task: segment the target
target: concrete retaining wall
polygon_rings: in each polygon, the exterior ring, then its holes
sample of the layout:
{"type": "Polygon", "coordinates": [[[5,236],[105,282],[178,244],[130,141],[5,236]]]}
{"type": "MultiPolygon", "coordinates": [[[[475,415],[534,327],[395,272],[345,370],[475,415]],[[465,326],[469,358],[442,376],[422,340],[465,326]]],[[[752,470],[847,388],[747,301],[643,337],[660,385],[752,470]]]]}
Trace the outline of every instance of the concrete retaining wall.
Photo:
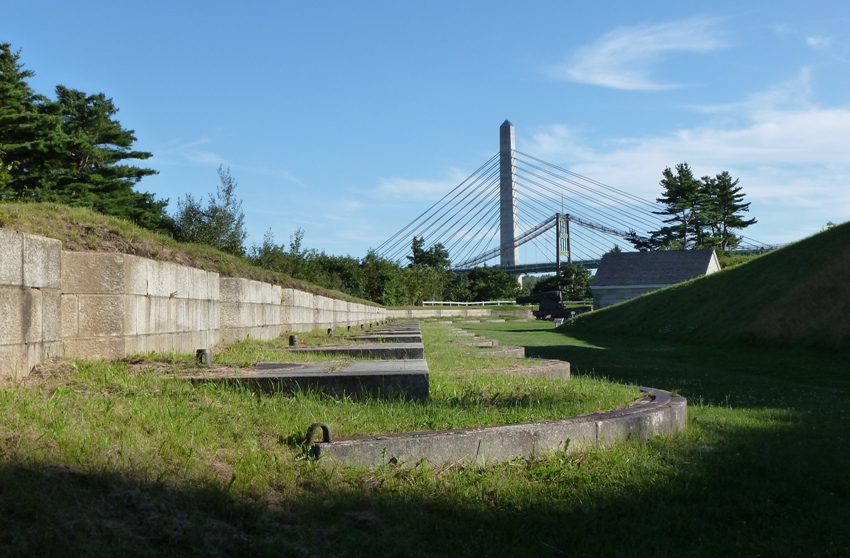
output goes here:
{"type": "Polygon", "coordinates": [[[28,235],[5,229],[0,229],[0,377],[20,377],[26,374],[43,359],[61,353],[60,326],[61,267],[60,263],[61,241],[28,235]]]}
{"type": "Polygon", "coordinates": [[[25,377],[44,358],[60,354],[89,358],[118,359],[132,354],[156,351],[192,352],[197,348],[207,348],[219,342],[252,337],[262,339],[274,338],[286,331],[301,331],[374,322],[386,319],[385,308],[343,301],[247,279],[221,277],[216,273],[124,254],[62,251],[61,241],[0,229],[0,379],[25,377]]]}
{"type": "Polygon", "coordinates": [[[218,342],[220,337],[220,281],[219,274],[123,254],[88,252],[62,252],[61,336],[66,355],[90,358],[117,359],[135,353],[158,351],[191,352],[200,347],[208,347],[218,342]]]}

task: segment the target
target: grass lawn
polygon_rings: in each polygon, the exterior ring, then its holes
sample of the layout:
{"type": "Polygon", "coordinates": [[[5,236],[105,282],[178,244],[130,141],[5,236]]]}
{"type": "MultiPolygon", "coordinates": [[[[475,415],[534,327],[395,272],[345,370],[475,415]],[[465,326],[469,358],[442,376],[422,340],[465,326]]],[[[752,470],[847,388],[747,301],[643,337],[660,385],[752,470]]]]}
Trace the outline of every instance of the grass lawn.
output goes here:
{"type": "MultiPolygon", "coordinates": [[[[689,397],[690,424],[686,431],[672,437],[626,443],[612,449],[486,466],[346,468],[325,466],[300,458],[290,439],[313,419],[344,421],[340,429],[359,430],[363,424],[397,424],[429,417],[396,403],[366,404],[311,395],[259,397],[243,391],[196,386],[150,374],[133,374],[120,366],[80,362],[78,374],[38,389],[7,388],[0,392],[0,555],[103,556],[191,555],[316,556],[850,556],[850,385],[845,353],[662,344],[603,337],[570,338],[553,330],[550,322],[464,325],[471,330],[501,340],[503,345],[524,345],[531,356],[567,358],[573,365],[576,385],[606,379],[674,390],[689,397]]],[[[435,400],[447,410],[438,420],[455,420],[454,410],[524,414],[530,409],[556,409],[564,386],[469,372],[475,365],[456,352],[442,354],[433,346],[425,350],[433,362],[435,400]],[[463,378],[448,379],[451,367],[467,370],[463,378]]],[[[243,347],[224,359],[252,361],[243,347]]],[[[265,359],[277,349],[266,347],[259,352],[265,359]]]]}

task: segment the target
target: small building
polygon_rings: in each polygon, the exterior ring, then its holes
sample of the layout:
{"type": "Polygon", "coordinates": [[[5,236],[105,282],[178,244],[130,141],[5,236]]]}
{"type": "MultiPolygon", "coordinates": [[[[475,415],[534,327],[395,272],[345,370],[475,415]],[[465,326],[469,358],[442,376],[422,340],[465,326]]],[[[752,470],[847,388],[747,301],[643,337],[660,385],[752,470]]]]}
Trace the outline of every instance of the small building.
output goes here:
{"type": "Polygon", "coordinates": [[[591,284],[594,309],[599,309],[672,285],[721,270],[714,250],[672,250],[663,251],[609,253],[604,255],[591,284]]]}

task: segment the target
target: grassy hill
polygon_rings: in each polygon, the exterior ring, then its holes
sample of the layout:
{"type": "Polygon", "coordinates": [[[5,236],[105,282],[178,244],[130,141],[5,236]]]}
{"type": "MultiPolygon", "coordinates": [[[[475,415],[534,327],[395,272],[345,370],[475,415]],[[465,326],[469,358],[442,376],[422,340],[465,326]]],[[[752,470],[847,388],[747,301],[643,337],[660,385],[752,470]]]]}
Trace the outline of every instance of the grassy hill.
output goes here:
{"type": "Polygon", "coordinates": [[[729,269],[655,292],[612,307],[581,316],[565,326],[571,334],[592,333],[658,338],[676,341],[721,343],[736,342],[752,342],[782,345],[803,345],[850,349],[850,222],[836,227],[729,269]]]}
{"type": "Polygon", "coordinates": [[[64,250],[114,252],[135,255],[159,261],[165,261],[218,273],[226,277],[241,277],[297,289],[342,300],[354,301],[377,306],[374,302],[362,300],[340,292],[327,289],[255,266],[246,260],[220,251],[206,245],[181,243],[170,237],[141,228],[128,221],[101,214],[85,208],[73,207],[50,203],[0,203],[0,227],[61,240],[64,250]]]}

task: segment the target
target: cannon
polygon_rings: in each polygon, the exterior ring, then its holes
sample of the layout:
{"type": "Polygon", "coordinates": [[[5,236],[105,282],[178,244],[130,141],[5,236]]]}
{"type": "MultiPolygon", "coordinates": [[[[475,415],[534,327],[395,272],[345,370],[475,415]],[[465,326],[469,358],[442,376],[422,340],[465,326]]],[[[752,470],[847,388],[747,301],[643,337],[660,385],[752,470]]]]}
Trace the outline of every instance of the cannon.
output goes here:
{"type": "Polygon", "coordinates": [[[536,293],[525,296],[520,296],[516,298],[516,303],[520,304],[539,303],[539,309],[531,312],[537,319],[567,319],[581,313],[591,310],[591,307],[587,306],[572,308],[564,308],[562,302],[562,293],[558,290],[536,293]]]}

